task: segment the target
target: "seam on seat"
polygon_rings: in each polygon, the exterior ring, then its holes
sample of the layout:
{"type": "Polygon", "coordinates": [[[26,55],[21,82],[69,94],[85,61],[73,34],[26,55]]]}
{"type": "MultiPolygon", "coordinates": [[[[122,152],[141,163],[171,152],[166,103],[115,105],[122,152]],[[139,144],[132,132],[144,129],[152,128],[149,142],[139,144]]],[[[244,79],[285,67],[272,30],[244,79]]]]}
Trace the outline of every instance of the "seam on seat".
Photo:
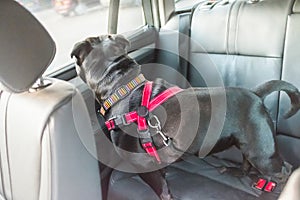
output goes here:
{"type": "MultiPolygon", "coordinates": [[[[257,196],[253,194],[249,193],[238,188],[234,187],[233,186],[226,183],[220,182],[216,180],[202,174],[198,174],[193,172],[187,171],[179,167],[175,166],[170,166],[170,167],[183,173],[187,173],[189,174],[198,176],[208,179],[213,182],[223,185],[225,185],[225,186],[230,188],[234,190],[239,190],[237,191],[242,192],[250,196],[255,197],[259,197],[257,194],[257,196]]],[[[195,163],[189,162],[187,163],[193,164],[195,163]]]]}
{"type": "MultiPolygon", "coordinates": [[[[87,126],[83,126],[84,130],[79,128],[75,125],[78,119],[83,120],[82,122],[89,121],[86,108],[80,109],[84,102],[81,95],[76,88],[71,96],[74,98],[68,98],[61,102],[56,110],[52,112],[47,122],[49,129],[49,136],[51,159],[51,195],[53,199],[63,198],[84,199],[82,194],[89,195],[89,199],[94,199],[99,197],[100,193],[97,186],[101,189],[100,179],[98,179],[98,166],[95,161],[94,153],[95,149],[91,149],[86,146],[85,139],[82,140],[80,134],[93,133],[91,129],[86,129],[87,126]],[[92,167],[97,174],[88,172],[88,179],[81,177],[78,173],[79,168],[82,172],[83,167],[92,167]],[[55,127],[56,120],[64,119],[67,118],[68,126],[72,128],[63,129],[63,132],[57,131],[62,129],[58,127],[64,127],[65,122],[59,123],[57,130],[55,127]],[[92,187],[89,187],[92,193],[86,194],[88,190],[80,192],[80,190],[74,188],[79,188],[79,184],[87,187],[91,181],[94,183],[92,187]],[[82,166],[77,164],[70,172],[67,169],[72,166],[68,161],[77,163],[82,158],[87,161],[82,166]],[[68,155],[70,150],[74,150],[79,153],[76,157],[72,157],[75,155],[73,151],[73,155],[68,155]],[[62,183],[70,182],[70,180],[75,180],[74,185],[69,186],[62,183]],[[75,191],[71,193],[65,193],[71,188],[75,189],[75,191]],[[65,146],[64,139],[71,139],[65,146]],[[94,165],[90,165],[88,161],[93,161],[94,165]],[[84,115],[84,119],[78,118],[78,117],[84,115]],[[61,155],[61,150],[65,150],[61,155]],[[68,111],[62,113],[60,111],[68,111]],[[77,174],[73,174],[76,170],[77,174]],[[96,186],[98,190],[94,190],[96,186]],[[76,142],[76,147],[73,142],[76,142]],[[91,174],[94,174],[92,179],[91,174]],[[78,196],[74,197],[76,193],[78,196]]],[[[42,134],[48,134],[45,130],[42,134]]],[[[93,145],[95,145],[93,140],[93,145]]]]}
{"type": "Polygon", "coordinates": [[[0,152],[0,171],[1,185],[1,189],[0,193],[1,191],[0,195],[2,193],[4,196],[4,185],[3,178],[4,178],[2,170],[2,163],[1,159],[2,161],[1,154],[1,150],[0,152]]]}
{"type": "MultiPolygon", "coordinates": [[[[287,16],[286,17],[285,30],[284,35],[283,48],[282,55],[281,68],[279,76],[279,80],[283,80],[283,79],[284,61],[286,56],[285,55],[286,52],[285,52],[287,40],[287,36],[288,32],[289,23],[291,15],[293,15],[297,13],[293,13],[293,8],[295,5],[297,0],[291,0],[290,3],[289,8],[290,8],[287,16]]],[[[282,92],[279,91],[278,93],[277,106],[277,110],[276,123],[274,127],[277,134],[275,135],[278,135],[277,130],[278,132],[278,126],[280,111],[279,113],[280,107],[280,101],[282,92]]]]}
{"type": "MultiPolygon", "coordinates": [[[[40,169],[41,165],[40,156],[40,152],[36,152],[36,150],[41,151],[40,146],[42,142],[43,131],[45,130],[49,116],[61,106],[70,101],[74,95],[76,90],[71,84],[65,84],[64,82],[53,79],[52,85],[36,92],[28,92],[17,94],[12,94],[8,106],[7,124],[6,125],[9,132],[7,135],[8,137],[8,143],[7,147],[9,151],[10,164],[10,168],[12,175],[10,178],[12,194],[14,199],[25,198],[34,199],[39,198],[41,185],[40,181],[41,179],[40,169]],[[25,131],[29,135],[22,134],[22,137],[26,137],[26,140],[13,140],[19,137],[19,133],[25,131]],[[34,159],[33,162],[24,163],[24,166],[20,167],[21,161],[28,157],[30,160],[34,159]],[[20,157],[20,151],[27,152],[27,145],[33,145],[28,149],[29,155],[23,154],[27,157],[20,157]],[[34,106],[25,106],[21,103],[30,101],[34,106]],[[22,180],[23,181],[28,183],[25,187],[18,183],[22,180]],[[19,151],[13,149],[14,146],[20,144],[19,151]],[[28,118],[28,123],[21,123],[23,120],[28,118]],[[16,110],[16,109],[22,113],[22,118],[16,110]],[[30,186],[33,190],[24,189],[30,186]],[[31,176],[30,172],[34,172],[33,176],[31,176]],[[32,113],[36,114],[32,117],[31,117],[32,113]],[[29,178],[30,176],[31,180],[25,181],[29,178]],[[37,102],[39,106],[35,106],[37,102]],[[47,101],[44,100],[46,96],[47,101]],[[20,125],[14,125],[20,123],[20,125]]],[[[12,199],[6,192],[5,194],[7,199],[12,199]]],[[[7,174],[4,170],[3,174],[7,174]]],[[[5,184],[4,188],[7,190],[5,184]]]]}
{"type": "MultiPolygon", "coordinates": [[[[47,145],[49,145],[49,156],[50,160],[49,161],[50,167],[49,172],[47,172],[49,176],[49,186],[47,187],[50,187],[48,191],[50,191],[50,195],[49,193],[48,199],[52,199],[52,188],[53,190],[52,183],[53,183],[52,178],[53,169],[52,168],[52,157],[53,153],[52,152],[51,137],[51,133],[49,125],[49,121],[51,116],[60,108],[66,105],[71,102],[73,98],[76,94],[76,92],[78,92],[76,88],[73,88],[73,90],[71,94],[67,96],[55,105],[57,106],[53,108],[52,112],[50,112],[47,118],[46,123],[41,134],[41,139],[40,144],[41,142],[41,148],[46,148],[42,146],[43,140],[45,136],[46,133],[49,141],[47,145]]],[[[40,167],[40,180],[39,185],[38,195],[40,198],[41,193],[42,173],[42,151],[41,153],[40,162],[41,160],[40,167]]]]}
{"type": "MultiPolygon", "coordinates": [[[[183,168],[182,168],[180,164],[178,165],[175,164],[175,165],[170,166],[176,169],[178,169],[184,172],[191,174],[193,174],[204,177],[220,184],[225,185],[232,188],[243,192],[254,197],[258,197],[261,193],[261,191],[254,191],[250,192],[247,190],[243,190],[243,189],[238,187],[234,187],[234,186],[229,184],[226,181],[222,182],[217,179],[213,179],[210,175],[206,175],[206,173],[196,173],[192,171],[187,171],[183,168]]],[[[215,165],[206,160],[208,157],[208,159],[210,158],[217,159],[213,156],[210,156],[200,160],[203,162],[207,165],[208,169],[217,171],[217,168],[220,167],[224,166],[222,163],[215,165]]],[[[236,166],[234,162],[218,158],[218,160],[226,161],[227,165],[225,165],[225,166],[229,167],[236,166]]],[[[201,163],[197,163],[195,162],[191,159],[188,158],[183,160],[191,165],[198,165],[201,163]]],[[[238,179],[239,183],[243,184],[242,185],[246,183],[241,180],[243,179],[238,179]]],[[[199,159],[197,156],[196,159],[199,159]]],[[[226,176],[226,174],[222,175],[225,176],[226,176]]],[[[249,177],[248,177],[249,179],[251,178],[249,177]]],[[[195,156],[190,156],[193,157],[195,156]]]]}
{"type": "Polygon", "coordinates": [[[227,54],[231,53],[229,51],[229,39],[231,23],[230,21],[231,21],[232,10],[237,1],[233,1],[233,2],[230,6],[230,8],[228,14],[226,28],[226,42],[225,40],[226,46],[226,54],[227,54]]]}
{"type": "Polygon", "coordinates": [[[238,52],[238,43],[237,43],[239,31],[239,24],[240,16],[242,12],[246,2],[242,1],[239,5],[237,16],[236,23],[236,30],[234,44],[234,50],[235,52],[233,53],[237,54],[238,52]]]}
{"type": "MultiPolygon", "coordinates": [[[[0,152],[0,174],[1,182],[1,186],[0,190],[1,188],[0,192],[4,195],[4,182],[3,181],[4,177],[2,169],[3,169],[2,166],[1,149],[0,152]]],[[[0,91],[0,101],[1,103],[1,98],[3,91],[0,91]]],[[[1,120],[0,123],[2,123],[1,120]]],[[[1,111],[1,107],[0,109],[1,111]]],[[[1,132],[1,128],[0,130],[1,132]]]]}
{"type": "Polygon", "coordinates": [[[241,57],[243,56],[248,57],[263,58],[271,58],[278,59],[282,59],[282,57],[270,56],[258,56],[254,55],[238,54],[233,54],[217,53],[213,52],[215,53],[204,52],[196,51],[192,51],[189,53],[198,54],[202,54],[207,55],[205,54],[214,55],[221,55],[236,56],[241,56],[241,57]]]}
{"type": "Polygon", "coordinates": [[[52,176],[51,172],[52,170],[51,157],[52,153],[51,153],[50,134],[50,128],[48,123],[47,123],[42,135],[41,140],[41,156],[40,161],[41,159],[40,167],[41,165],[40,172],[40,181],[38,193],[39,199],[44,199],[41,197],[45,197],[46,196],[48,200],[52,199],[52,176]],[[43,169],[48,171],[44,172],[45,174],[46,172],[47,181],[46,186],[48,186],[46,189],[47,194],[42,196],[41,195],[42,184],[41,184],[43,180],[44,180],[42,175],[43,173],[43,169]],[[47,162],[47,165],[43,166],[42,162],[47,162]],[[43,151],[44,147],[46,152],[43,153],[43,151]],[[45,144],[43,144],[43,141],[45,141],[45,144]],[[49,155],[44,155],[44,154],[48,154],[49,155]],[[42,167],[46,167],[45,169],[42,167]],[[46,158],[42,157],[45,156],[46,158]]]}
{"type": "Polygon", "coordinates": [[[9,155],[7,144],[7,112],[8,108],[9,100],[12,94],[10,93],[4,93],[4,91],[1,95],[0,108],[0,124],[1,122],[0,129],[0,144],[1,142],[0,149],[1,168],[2,182],[3,194],[5,198],[9,199],[13,199],[12,191],[11,178],[9,155]],[[3,171],[6,170],[6,172],[3,171]]]}

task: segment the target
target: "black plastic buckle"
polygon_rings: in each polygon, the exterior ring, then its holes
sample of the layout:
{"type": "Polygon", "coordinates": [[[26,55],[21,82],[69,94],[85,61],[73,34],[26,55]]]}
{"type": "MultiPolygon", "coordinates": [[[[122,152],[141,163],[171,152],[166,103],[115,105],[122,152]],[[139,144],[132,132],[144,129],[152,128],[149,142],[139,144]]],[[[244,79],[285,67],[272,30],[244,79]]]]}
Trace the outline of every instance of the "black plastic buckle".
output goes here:
{"type": "Polygon", "coordinates": [[[117,115],[114,119],[115,124],[116,126],[125,125],[123,126],[129,125],[129,124],[126,119],[125,116],[126,115],[117,115]]]}
{"type": "Polygon", "coordinates": [[[151,140],[151,134],[149,128],[148,128],[144,130],[137,130],[139,134],[139,137],[142,139],[146,139],[150,138],[151,140]]]}
{"type": "Polygon", "coordinates": [[[122,126],[124,126],[129,125],[129,124],[126,119],[125,116],[126,115],[119,115],[112,117],[107,121],[112,124],[110,125],[116,127],[113,129],[116,129],[122,126]]]}

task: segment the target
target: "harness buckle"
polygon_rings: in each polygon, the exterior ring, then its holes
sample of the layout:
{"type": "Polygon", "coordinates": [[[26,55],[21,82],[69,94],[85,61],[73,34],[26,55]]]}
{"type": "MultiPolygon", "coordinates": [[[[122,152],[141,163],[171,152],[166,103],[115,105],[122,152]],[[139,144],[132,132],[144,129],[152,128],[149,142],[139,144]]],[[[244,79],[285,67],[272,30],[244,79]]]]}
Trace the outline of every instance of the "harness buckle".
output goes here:
{"type": "Polygon", "coordinates": [[[125,125],[126,126],[130,124],[130,123],[127,122],[125,115],[117,115],[114,120],[117,126],[121,125],[125,125]]]}
{"type": "Polygon", "coordinates": [[[108,118],[110,119],[105,122],[107,123],[105,123],[109,131],[117,128],[121,126],[119,125],[123,125],[125,126],[130,124],[131,123],[127,122],[125,115],[118,115],[114,116],[110,118],[108,118]]]}
{"type": "MultiPolygon", "coordinates": [[[[139,137],[144,140],[145,139],[150,139],[152,142],[151,138],[151,134],[149,130],[149,128],[142,130],[137,129],[138,133],[139,133],[139,137]]],[[[145,143],[145,141],[142,141],[142,143],[145,143]]]]}
{"type": "Polygon", "coordinates": [[[165,146],[169,146],[170,138],[164,134],[161,130],[162,128],[161,129],[161,124],[157,116],[155,115],[151,115],[148,121],[147,121],[149,126],[152,128],[156,129],[156,133],[158,134],[162,137],[163,141],[163,143],[165,146]],[[156,122],[155,125],[151,124],[151,120],[154,119],[155,119],[156,122]]]}

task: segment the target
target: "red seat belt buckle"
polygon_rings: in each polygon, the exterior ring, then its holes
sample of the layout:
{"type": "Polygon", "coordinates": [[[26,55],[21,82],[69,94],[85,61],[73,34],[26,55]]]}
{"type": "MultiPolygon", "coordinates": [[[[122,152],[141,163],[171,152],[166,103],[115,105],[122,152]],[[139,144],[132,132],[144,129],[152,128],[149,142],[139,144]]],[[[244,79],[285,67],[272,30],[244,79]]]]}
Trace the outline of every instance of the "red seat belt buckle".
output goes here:
{"type": "Polygon", "coordinates": [[[160,164],[161,162],[160,158],[155,147],[156,146],[153,146],[152,142],[149,142],[142,144],[143,147],[147,153],[149,155],[156,158],[157,162],[160,164]]]}
{"type": "Polygon", "coordinates": [[[275,182],[271,181],[267,181],[266,179],[260,178],[259,179],[253,186],[255,188],[262,191],[268,192],[272,192],[275,188],[277,184],[275,182]]]}
{"type": "Polygon", "coordinates": [[[275,188],[277,184],[275,182],[269,181],[266,186],[265,185],[264,191],[268,192],[272,192],[275,188]]]}
{"type": "Polygon", "coordinates": [[[265,186],[267,182],[267,180],[261,178],[254,184],[254,188],[255,188],[259,190],[263,190],[263,189],[265,186]]]}

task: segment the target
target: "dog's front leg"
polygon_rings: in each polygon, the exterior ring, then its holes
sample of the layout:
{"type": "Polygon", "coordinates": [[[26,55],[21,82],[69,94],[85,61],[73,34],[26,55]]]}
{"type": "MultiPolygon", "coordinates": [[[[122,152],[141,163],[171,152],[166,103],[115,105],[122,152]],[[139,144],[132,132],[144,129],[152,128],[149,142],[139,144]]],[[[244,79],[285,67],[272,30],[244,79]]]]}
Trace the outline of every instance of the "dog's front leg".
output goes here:
{"type": "Polygon", "coordinates": [[[139,174],[142,179],[149,185],[160,198],[162,200],[172,200],[171,194],[170,194],[167,182],[165,178],[165,175],[164,170],[163,170],[152,171],[154,172],[143,173],[139,174]]]}

